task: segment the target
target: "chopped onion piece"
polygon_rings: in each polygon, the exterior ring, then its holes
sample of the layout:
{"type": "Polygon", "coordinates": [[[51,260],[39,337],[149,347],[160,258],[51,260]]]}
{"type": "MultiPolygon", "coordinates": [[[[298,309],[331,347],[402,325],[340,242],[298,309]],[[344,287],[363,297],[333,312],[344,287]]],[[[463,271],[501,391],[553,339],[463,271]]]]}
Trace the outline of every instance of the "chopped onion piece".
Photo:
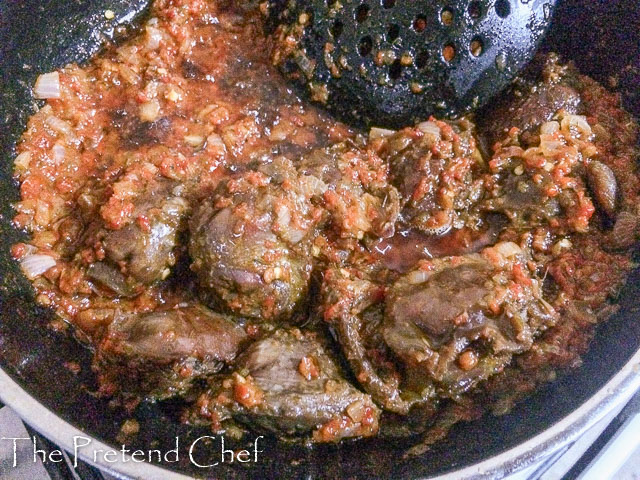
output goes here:
{"type": "Polygon", "coordinates": [[[544,156],[551,156],[558,152],[562,148],[564,147],[564,143],[558,140],[556,140],[554,136],[546,134],[542,134],[540,137],[540,148],[544,156]]]}
{"type": "Polygon", "coordinates": [[[281,205],[276,208],[277,222],[279,227],[284,228],[288,227],[291,220],[291,214],[289,208],[284,205],[281,205]]]}
{"type": "Polygon", "coordinates": [[[50,72],[39,76],[36,81],[34,89],[34,94],[36,98],[43,99],[56,99],[61,97],[60,88],[59,72],[50,72]]]}
{"type": "Polygon", "coordinates": [[[223,149],[225,151],[226,147],[220,135],[214,133],[214,134],[209,135],[207,138],[207,143],[208,145],[223,149]]]}
{"type": "Polygon", "coordinates": [[[141,80],[140,76],[133,70],[126,65],[120,64],[118,67],[120,73],[124,80],[133,85],[138,84],[141,80]]]}
{"type": "Polygon", "coordinates": [[[365,413],[365,407],[364,402],[360,401],[355,401],[347,406],[346,411],[348,416],[355,422],[360,422],[363,420],[365,413]]]}
{"type": "Polygon", "coordinates": [[[513,242],[501,242],[496,244],[495,248],[499,254],[506,258],[520,254],[522,251],[518,245],[513,242]]]}
{"type": "Polygon", "coordinates": [[[423,132],[424,133],[433,135],[437,138],[440,138],[440,128],[434,122],[430,121],[425,121],[427,122],[422,122],[417,125],[417,128],[423,132]]]}
{"type": "MultiPolygon", "coordinates": [[[[540,157],[545,155],[544,154],[541,147],[530,147],[522,153],[521,157],[525,160],[525,164],[530,164],[528,165],[537,164],[541,161],[540,157]]],[[[512,148],[520,148],[518,147],[509,147],[512,148]]]]}
{"type": "Polygon", "coordinates": [[[28,170],[32,156],[30,151],[24,151],[15,158],[14,163],[16,170],[23,172],[28,170]]]}
{"type": "Polygon", "coordinates": [[[157,100],[154,99],[140,105],[139,114],[141,120],[145,122],[153,122],[158,118],[160,110],[160,106],[157,100]]]}
{"type": "Polygon", "coordinates": [[[194,148],[198,148],[202,146],[204,143],[205,139],[203,136],[197,135],[185,135],[184,138],[185,142],[194,148]]]}
{"type": "Polygon", "coordinates": [[[172,189],[172,194],[175,196],[181,196],[184,192],[185,188],[183,184],[180,184],[178,185],[172,189]]]}
{"type": "Polygon", "coordinates": [[[145,162],[142,167],[142,168],[146,174],[147,172],[150,176],[154,176],[156,175],[158,171],[158,167],[157,167],[153,164],[149,162],[145,162]]]}
{"type": "Polygon", "coordinates": [[[389,136],[395,133],[395,131],[393,130],[375,127],[370,128],[369,137],[372,140],[389,136]]]}
{"type": "Polygon", "coordinates": [[[55,132],[64,135],[68,137],[74,137],[73,129],[69,123],[57,117],[53,116],[49,116],[45,121],[46,125],[51,128],[55,132]]]}
{"type": "Polygon", "coordinates": [[[66,150],[64,146],[60,143],[57,143],[53,146],[52,151],[53,159],[56,165],[60,165],[63,162],[66,155],[66,150]]]}
{"type": "MultiPolygon", "coordinates": [[[[167,202],[163,208],[163,212],[167,214],[172,216],[176,216],[180,215],[180,212],[187,210],[188,206],[186,200],[182,198],[174,198],[167,201],[167,202]]],[[[182,190],[177,190],[177,186],[173,191],[179,191],[181,195],[182,190]]]]}
{"type": "Polygon", "coordinates": [[[573,246],[572,245],[571,241],[565,238],[558,241],[553,245],[552,249],[552,253],[555,255],[559,255],[564,251],[569,249],[573,246]]]}
{"type": "Polygon", "coordinates": [[[585,116],[581,115],[566,115],[562,120],[561,125],[562,129],[566,131],[570,131],[570,128],[573,127],[577,129],[583,136],[589,137],[592,135],[592,131],[591,127],[588,123],[585,116]]]}
{"type": "Polygon", "coordinates": [[[300,179],[300,185],[302,193],[309,197],[317,195],[322,195],[329,188],[323,181],[312,175],[303,175],[300,179]]]}
{"type": "Polygon", "coordinates": [[[499,155],[501,158],[505,158],[520,157],[525,155],[526,153],[531,154],[532,148],[527,149],[526,152],[519,146],[510,146],[502,149],[499,155]]]}
{"type": "Polygon", "coordinates": [[[408,282],[414,285],[423,283],[427,281],[431,275],[431,272],[424,270],[415,270],[408,274],[408,282]]]}
{"type": "Polygon", "coordinates": [[[307,234],[307,231],[303,230],[300,230],[291,228],[291,229],[287,231],[286,236],[287,240],[292,243],[296,244],[302,240],[307,234]]]}
{"type": "Polygon", "coordinates": [[[551,122],[547,122],[543,123],[540,129],[540,133],[546,135],[550,135],[556,132],[560,129],[560,126],[558,122],[554,121],[549,121],[551,122]]]}
{"type": "Polygon", "coordinates": [[[20,265],[25,275],[31,280],[32,280],[44,273],[57,264],[54,258],[48,255],[34,254],[25,256],[20,263],[20,265]]]}
{"type": "Polygon", "coordinates": [[[162,32],[158,29],[151,26],[147,26],[145,30],[147,34],[147,46],[150,50],[154,50],[159,47],[162,39],[162,32]]]}

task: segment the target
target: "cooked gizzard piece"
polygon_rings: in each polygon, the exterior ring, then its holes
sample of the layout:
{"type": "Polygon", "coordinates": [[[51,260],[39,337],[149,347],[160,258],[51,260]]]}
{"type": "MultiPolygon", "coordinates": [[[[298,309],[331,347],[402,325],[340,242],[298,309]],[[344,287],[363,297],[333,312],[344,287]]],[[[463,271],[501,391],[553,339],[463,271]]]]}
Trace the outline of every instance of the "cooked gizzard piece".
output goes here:
{"type": "Polygon", "coordinates": [[[204,420],[215,423],[231,417],[245,423],[288,436],[311,434],[315,442],[333,442],[350,437],[365,437],[377,434],[380,411],[372,401],[370,396],[359,391],[345,379],[339,367],[330,355],[330,350],[318,334],[291,329],[277,331],[270,336],[254,343],[237,359],[235,372],[224,379],[217,379],[212,387],[198,402],[200,406],[198,422],[204,420]]]}
{"type": "Polygon", "coordinates": [[[215,373],[235,358],[246,338],[245,331],[233,318],[213,312],[201,306],[185,307],[142,314],[117,313],[97,347],[94,365],[100,372],[99,376],[102,392],[109,394],[116,393],[138,395],[148,399],[162,399],[187,394],[194,380],[215,373]]]}

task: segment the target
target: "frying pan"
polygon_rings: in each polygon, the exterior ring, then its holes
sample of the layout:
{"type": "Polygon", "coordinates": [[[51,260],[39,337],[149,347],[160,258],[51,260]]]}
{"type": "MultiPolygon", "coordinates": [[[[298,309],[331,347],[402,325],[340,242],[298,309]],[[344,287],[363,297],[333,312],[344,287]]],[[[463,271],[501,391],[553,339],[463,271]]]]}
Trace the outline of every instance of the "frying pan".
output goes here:
{"type": "MultiPolygon", "coordinates": [[[[620,295],[621,310],[600,327],[581,368],[561,375],[556,382],[546,385],[506,415],[457,425],[446,439],[418,458],[403,458],[406,442],[377,439],[307,448],[263,438],[259,461],[246,464],[224,463],[207,469],[199,468],[189,460],[186,449],[196,439],[209,432],[178,424],[170,405],[143,405],[133,414],[140,424],[140,433],[126,445],[132,449],[169,451],[174,448],[178,436],[180,448],[179,462],[157,464],[94,462],[92,448],[121,448],[117,437],[126,413],[108,408],[107,402],[91,394],[97,388],[90,367],[91,353],[74,338],[72,330],[59,331],[48,326],[53,313],[36,306],[30,286],[9,255],[9,246],[24,237],[11,226],[12,204],[19,196],[11,171],[15,144],[34,105],[30,90],[36,75],[61,66],[70,61],[84,62],[104,44],[126,34],[127,26],[145,16],[146,0],[0,0],[1,135],[0,190],[0,399],[15,409],[27,422],[59,445],[70,447],[74,434],[92,438],[93,444],[80,452],[82,458],[124,478],[184,478],[179,474],[218,478],[421,478],[444,475],[454,478],[494,478],[504,476],[550,454],[576,437],[615,406],[627,400],[640,385],[640,314],[637,300],[640,296],[640,269],[635,270],[620,295]],[[72,374],[63,364],[74,360],[82,366],[80,374],[72,374]],[[116,16],[108,21],[102,13],[109,8],[116,16]]],[[[552,29],[542,48],[552,49],[577,62],[582,71],[607,84],[614,79],[628,110],[640,116],[640,7],[635,0],[566,0],[558,7],[552,29]]],[[[197,463],[219,460],[219,449],[212,447],[209,452],[202,451],[197,463]]]]}

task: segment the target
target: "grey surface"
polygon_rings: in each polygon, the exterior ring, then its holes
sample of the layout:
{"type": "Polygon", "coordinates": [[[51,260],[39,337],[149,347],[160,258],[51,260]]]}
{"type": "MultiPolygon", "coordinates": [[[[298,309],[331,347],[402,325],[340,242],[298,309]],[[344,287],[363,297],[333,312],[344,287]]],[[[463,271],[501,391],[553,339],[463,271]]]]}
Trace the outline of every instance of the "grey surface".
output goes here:
{"type": "MultiPolygon", "coordinates": [[[[0,480],[54,480],[44,466],[39,455],[34,462],[33,447],[33,437],[15,412],[8,407],[3,407],[0,403],[0,480]],[[12,437],[29,439],[16,441],[15,466],[14,465],[13,440],[3,440],[3,438],[8,438],[12,437]]],[[[59,478],[78,480],[84,480],[82,473],[74,469],[72,460],[67,455],[58,465],[57,471],[61,472],[59,478]]],[[[118,480],[117,478],[105,473],[96,473],[104,480],[118,480]]],[[[51,451],[42,445],[36,444],[39,448],[49,452],[51,451]]],[[[85,469],[90,467],[83,465],[85,469]]]]}
{"type": "MultiPolygon", "coordinates": [[[[623,466],[623,467],[616,472],[615,476],[616,480],[640,480],[640,447],[635,449],[630,458],[623,466]]],[[[637,432],[638,437],[640,437],[640,431],[637,432]]]]}
{"type": "Polygon", "coordinates": [[[0,479],[5,480],[49,480],[50,478],[42,463],[37,459],[34,463],[33,454],[33,445],[29,440],[29,435],[23,424],[14,412],[7,407],[0,409],[0,479]],[[26,438],[27,440],[16,441],[15,460],[13,449],[13,440],[7,440],[12,437],[17,438],[26,438]]]}

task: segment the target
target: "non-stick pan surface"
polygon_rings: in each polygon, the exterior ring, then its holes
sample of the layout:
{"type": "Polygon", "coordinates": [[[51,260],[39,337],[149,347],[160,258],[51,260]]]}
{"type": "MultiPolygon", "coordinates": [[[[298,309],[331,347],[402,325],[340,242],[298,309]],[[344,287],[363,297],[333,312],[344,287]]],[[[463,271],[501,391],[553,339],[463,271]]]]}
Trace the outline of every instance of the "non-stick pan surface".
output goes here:
{"type": "MultiPolygon", "coordinates": [[[[95,384],[90,368],[90,353],[67,332],[56,332],[48,326],[53,314],[35,305],[29,285],[8,253],[9,247],[22,236],[11,227],[12,203],[18,198],[17,187],[11,176],[15,143],[34,107],[29,88],[38,73],[48,71],[71,61],[85,61],[106,40],[120,32],[114,25],[133,21],[144,15],[145,0],[0,0],[1,135],[0,186],[0,368],[41,404],[88,435],[117,447],[121,443],[115,438],[126,415],[92,395],[95,384]],[[81,363],[81,373],[75,376],[63,364],[70,361],[81,363]],[[114,10],[117,18],[108,22],[101,13],[108,9],[114,10]]],[[[591,398],[640,350],[640,314],[637,310],[640,296],[640,271],[635,270],[620,297],[621,310],[615,317],[601,326],[582,367],[546,386],[507,415],[500,417],[487,416],[476,422],[457,425],[447,439],[419,458],[403,459],[405,443],[380,439],[317,447],[311,450],[270,440],[265,441],[259,463],[223,464],[205,470],[197,468],[183,450],[180,462],[162,466],[188,474],[221,478],[418,478],[460,470],[511,449],[534,437],[568,416],[591,398]]],[[[566,0],[560,5],[546,46],[577,62],[582,70],[608,85],[612,76],[631,111],[640,115],[640,7],[635,0],[566,0]]],[[[184,447],[208,432],[179,425],[167,413],[167,409],[154,405],[143,405],[134,413],[142,428],[130,447],[168,451],[175,447],[176,435],[184,447]]],[[[219,456],[219,450],[212,447],[212,453],[219,456]]],[[[10,392],[0,392],[4,399],[10,392]]]]}

